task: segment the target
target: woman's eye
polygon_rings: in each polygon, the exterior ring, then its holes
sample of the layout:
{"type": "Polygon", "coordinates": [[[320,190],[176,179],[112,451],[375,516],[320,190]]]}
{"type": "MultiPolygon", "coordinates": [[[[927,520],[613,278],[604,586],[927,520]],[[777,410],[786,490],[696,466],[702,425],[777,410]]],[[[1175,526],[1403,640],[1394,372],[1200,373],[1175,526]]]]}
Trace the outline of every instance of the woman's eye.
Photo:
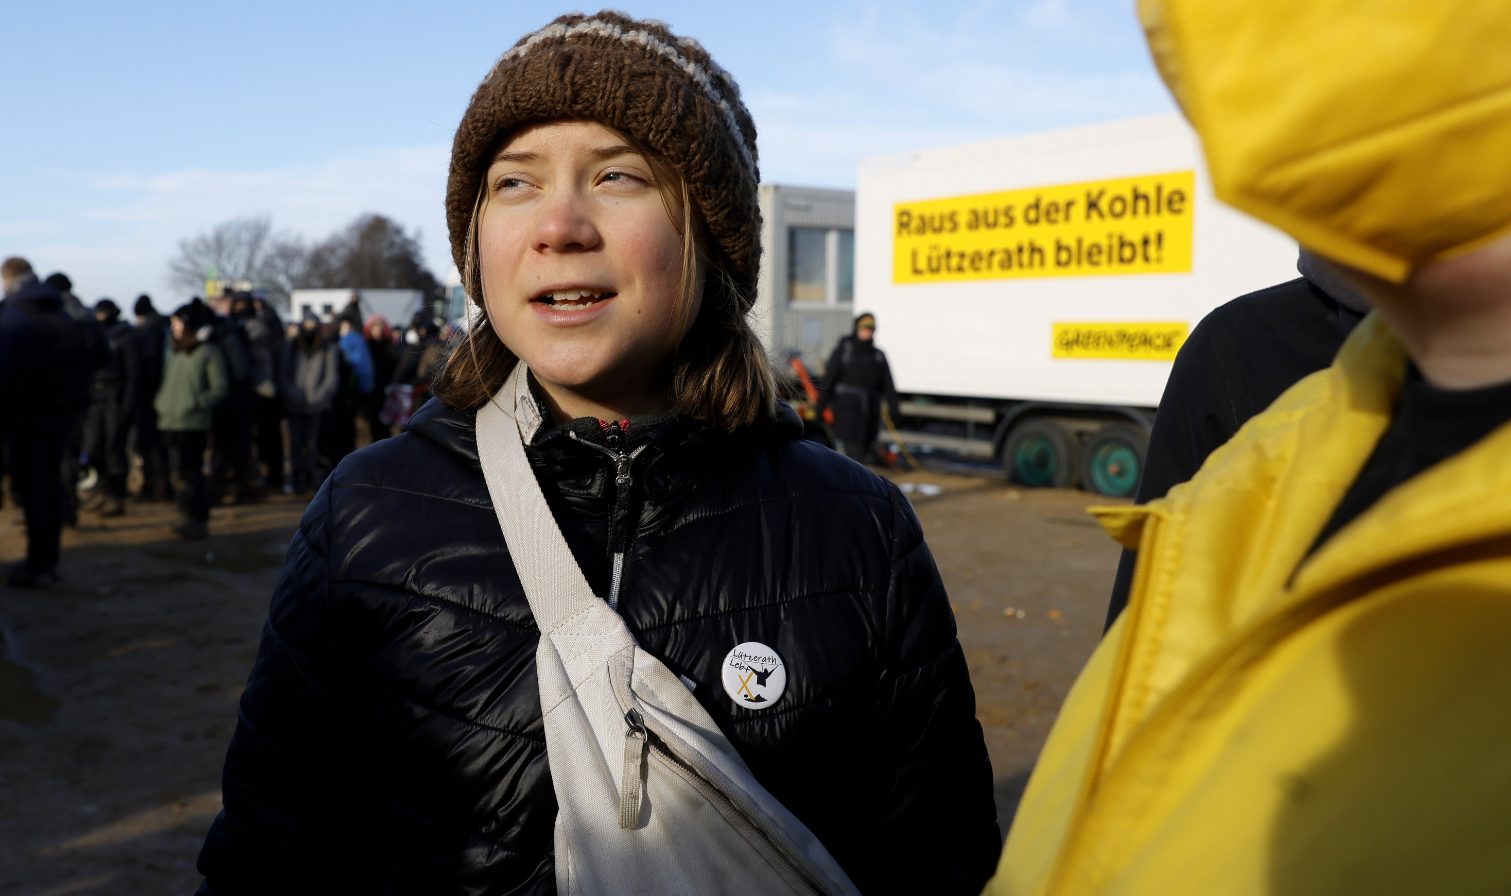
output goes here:
{"type": "Polygon", "coordinates": [[[497,179],[494,183],[494,188],[495,192],[502,192],[519,188],[525,186],[525,182],[522,178],[508,176],[504,176],[497,179]]]}
{"type": "Polygon", "coordinates": [[[608,171],[603,174],[601,180],[605,183],[620,185],[643,185],[647,183],[645,179],[633,173],[624,171],[608,171]]]}

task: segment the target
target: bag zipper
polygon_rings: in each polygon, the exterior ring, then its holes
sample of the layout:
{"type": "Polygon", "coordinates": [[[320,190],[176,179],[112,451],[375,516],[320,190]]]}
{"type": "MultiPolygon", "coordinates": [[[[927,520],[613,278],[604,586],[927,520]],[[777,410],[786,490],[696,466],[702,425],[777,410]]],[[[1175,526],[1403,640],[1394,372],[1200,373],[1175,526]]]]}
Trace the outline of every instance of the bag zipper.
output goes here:
{"type": "Polygon", "coordinates": [[[653,730],[637,707],[631,706],[624,714],[627,726],[620,800],[620,827],[625,830],[639,829],[642,799],[642,785],[649,761],[653,758],[696,790],[732,824],[736,826],[751,846],[773,867],[784,868],[809,892],[821,896],[827,891],[811,877],[803,866],[796,862],[744,811],[728,795],[699,772],[696,766],[681,757],[663,736],[653,730]]]}
{"type": "Polygon", "coordinates": [[[620,800],[620,827],[624,830],[638,829],[641,804],[641,783],[647,759],[648,743],[648,733],[638,709],[632,707],[626,713],[625,718],[628,725],[624,747],[620,800]]]}

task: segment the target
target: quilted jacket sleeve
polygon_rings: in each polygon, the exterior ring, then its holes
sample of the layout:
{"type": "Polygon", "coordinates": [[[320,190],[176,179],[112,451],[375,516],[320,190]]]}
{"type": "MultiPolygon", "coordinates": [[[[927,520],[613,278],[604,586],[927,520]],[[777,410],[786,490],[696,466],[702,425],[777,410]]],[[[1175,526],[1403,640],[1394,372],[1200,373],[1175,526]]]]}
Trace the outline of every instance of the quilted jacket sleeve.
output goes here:
{"type": "Polygon", "coordinates": [[[880,686],[874,757],[877,794],[874,856],[885,858],[854,879],[865,893],[978,893],[991,874],[1002,842],[996,820],[991,769],[982,730],[975,716],[974,693],[944,586],[910,505],[892,489],[894,523],[884,648],[887,667],[880,686]]]}
{"type": "Polygon", "coordinates": [[[329,579],[325,533],[331,491],[329,482],[312,501],[289,548],[263,632],[260,648],[240,703],[238,723],[228,751],[223,774],[223,810],[214,821],[197,863],[205,879],[199,894],[339,892],[351,888],[352,852],[353,818],[360,816],[355,780],[361,755],[342,719],[343,671],[330,646],[338,642],[328,594],[329,579]]]}

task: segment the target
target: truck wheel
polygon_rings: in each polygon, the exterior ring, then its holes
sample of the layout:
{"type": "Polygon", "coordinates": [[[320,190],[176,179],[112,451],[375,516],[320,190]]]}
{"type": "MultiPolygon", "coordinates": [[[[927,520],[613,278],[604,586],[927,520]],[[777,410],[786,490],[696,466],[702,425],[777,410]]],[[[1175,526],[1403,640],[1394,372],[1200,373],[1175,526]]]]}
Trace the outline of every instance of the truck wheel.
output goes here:
{"type": "Polygon", "coordinates": [[[1136,490],[1142,471],[1148,440],[1147,433],[1135,426],[1124,424],[1108,424],[1097,429],[1083,446],[1081,480],[1084,487],[1098,494],[1111,497],[1131,497],[1136,490]]]}
{"type": "Polygon", "coordinates": [[[1009,481],[1033,487],[1068,488],[1075,480],[1077,463],[1076,440],[1060,423],[1047,419],[1027,419],[1014,426],[1009,433],[1003,450],[1003,462],[1009,481]]]}

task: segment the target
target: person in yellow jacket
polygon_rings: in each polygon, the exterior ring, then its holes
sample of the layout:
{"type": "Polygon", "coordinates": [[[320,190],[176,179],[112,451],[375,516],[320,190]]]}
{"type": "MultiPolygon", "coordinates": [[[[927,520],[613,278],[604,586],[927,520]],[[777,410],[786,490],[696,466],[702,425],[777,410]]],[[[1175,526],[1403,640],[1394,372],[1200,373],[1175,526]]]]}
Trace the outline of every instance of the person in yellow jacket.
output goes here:
{"type": "Polygon", "coordinates": [[[1156,62],[1202,138],[1215,188],[1223,199],[1290,232],[1373,300],[1376,310],[1349,337],[1332,366],[1298,383],[1212,455],[1194,478],[1147,506],[1099,509],[1104,527],[1139,555],[1128,608],[1100,645],[1068,697],[1026,790],[989,894],[1511,894],[1511,325],[1511,37],[1511,10],[1504,3],[1298,0],[1143,0],[1140,9],[1156,62]]]}

